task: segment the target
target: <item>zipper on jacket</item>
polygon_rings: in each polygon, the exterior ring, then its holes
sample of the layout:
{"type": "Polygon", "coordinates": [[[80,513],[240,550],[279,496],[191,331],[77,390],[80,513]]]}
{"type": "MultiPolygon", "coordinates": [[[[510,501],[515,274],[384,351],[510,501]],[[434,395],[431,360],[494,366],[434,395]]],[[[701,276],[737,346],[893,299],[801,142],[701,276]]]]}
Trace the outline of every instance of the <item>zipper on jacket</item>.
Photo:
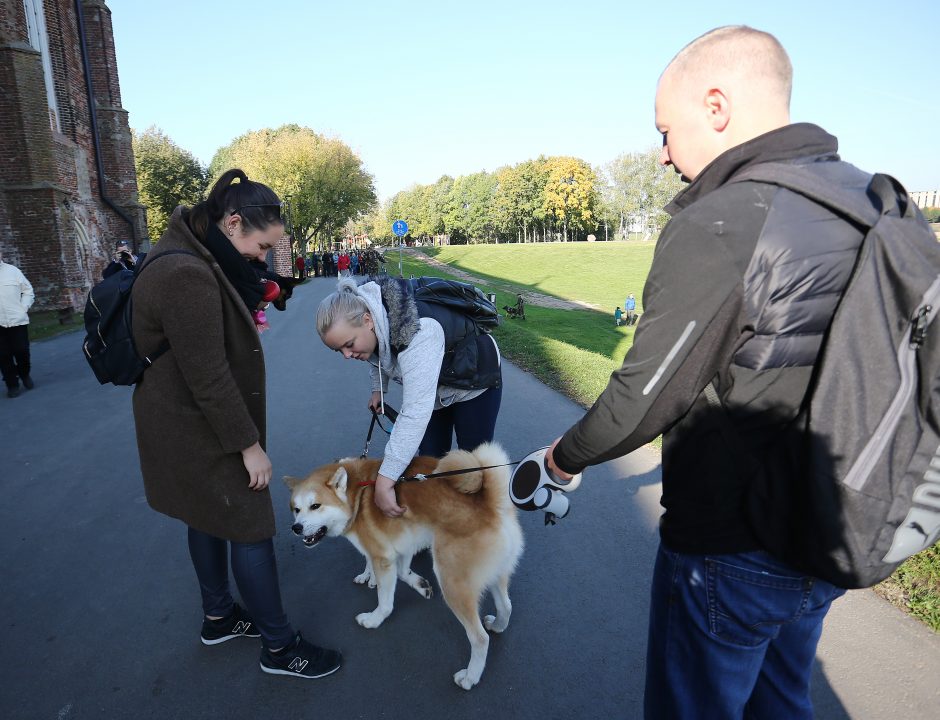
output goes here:
{"type": "MultiPolygon", "coordinates": [[[[89,299],[97,314],[100,319],[101,317],[101,312],[96,303],[95,303],[93,291],[89,293],[89,299]]],[[[103,346],[106,348],[108,347],[106,342],[101,334],[101,328],[99,323],[96,331],[103,346]]]]}
{"type": "Polygon", "coordinates": [[[940,276],[938,276],[922,298],[922,303],[912,319],[910,331],[905,333],[898,348],[897,359],[901,376],[899,388],[887,411],[873,434],[844,479],[843,484],[856,491],[860,491],[867,481],[877,461],[881,456],[892,436],[914,390],[916,369],[916,354],[926,334],[927,327],[936,315],[937,304],[940,299],[940,276]]]}

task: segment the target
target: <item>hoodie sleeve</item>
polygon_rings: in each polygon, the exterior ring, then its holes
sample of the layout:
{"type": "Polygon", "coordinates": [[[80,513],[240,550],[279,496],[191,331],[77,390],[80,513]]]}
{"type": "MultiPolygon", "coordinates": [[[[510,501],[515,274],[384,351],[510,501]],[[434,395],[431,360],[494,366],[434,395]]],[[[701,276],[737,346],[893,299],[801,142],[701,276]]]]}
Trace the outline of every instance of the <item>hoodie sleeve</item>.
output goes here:
{"type": "Polygon", "coordinates": [[[740,262],[731,256],[720,228],[694,227],[677,216],[662,233],[643,295],[643,313],[633,343],[620,369],[612,373],[608,385],[584,417],[565,433],[552,455],[561,470],[574,474],[585,468],[628,453],[661,434],[685,414],[729,357],[734,343],[743,285],[740,262]]]}
{"type": "Polygon", "coordinates": [[[421,318],[420,323],[421,327],[407,348],[398,355],[398,364],[402,374],[403,400],[399,414],[385,449],[385,453],[379,473],[395,480],[402,475],[417,452],[434,408],[438,382],[444,351],[444,333],[440,323],[430,318],[421,318]]]}

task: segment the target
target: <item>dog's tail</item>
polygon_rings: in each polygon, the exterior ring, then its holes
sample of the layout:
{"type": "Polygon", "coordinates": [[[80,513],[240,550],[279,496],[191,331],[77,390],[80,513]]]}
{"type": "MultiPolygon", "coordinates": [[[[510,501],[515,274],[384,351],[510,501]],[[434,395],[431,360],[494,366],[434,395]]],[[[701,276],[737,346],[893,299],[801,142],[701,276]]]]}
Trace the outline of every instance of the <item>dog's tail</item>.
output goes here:
{"type": "Polygon", "coordinates": [[[509,458],[501,446],[495,443],[483,443],[472,451],[456,450],[451,451],[440,460],[434,472],[444,472],[469,468],[500,466],[484,470],[475,470],[451,476],[445,479],[455,489],[466,494],[475,494],[485,489],[487,496],[500,508],[503,503],[510,504],[508,489],[510,476],[509,458]]]}

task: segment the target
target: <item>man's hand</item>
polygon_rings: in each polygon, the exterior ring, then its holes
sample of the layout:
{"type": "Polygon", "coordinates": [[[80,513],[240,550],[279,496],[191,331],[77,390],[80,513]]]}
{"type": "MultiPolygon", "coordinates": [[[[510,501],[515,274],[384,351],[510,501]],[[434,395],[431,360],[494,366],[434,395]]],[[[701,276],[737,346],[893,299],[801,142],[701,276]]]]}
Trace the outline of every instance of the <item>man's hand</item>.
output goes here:
{"type": "Polygon", "coordinates": [[[250,477],[249,488],[258,491],[265,489],[269,485],[272,475],[272,465],[265,451],[261,448],[260,443],[255,443],[254,445],[241,451],[244,465],[250,477]]]}
{"type": "Polygon", "coordinates": [[[368,404],[369,409],[374,411],[380,414],[383,414],[383,409],[381,401],[381,393],[377,391],[371,392],[370,400],[368,404]]]}
{"type": "Polygon", "coordinates": [[[567,481],[571,480],[574,476],[563,471],[558,468],[554,461],[553,455],[553,451],[562,437],[558,437],[551,445],[545,455],[546,463],[550,471],[558,477],[559,479],[567,481]]]}
{"type": "Polygon", "coordinates": [[[406,508],[399,506],[396,499],[394,487],[396,483],[392,479],[378,473],[375,485],[374,498],[377,506],[387,517],[397,518],[404,514],[406,508]]]}

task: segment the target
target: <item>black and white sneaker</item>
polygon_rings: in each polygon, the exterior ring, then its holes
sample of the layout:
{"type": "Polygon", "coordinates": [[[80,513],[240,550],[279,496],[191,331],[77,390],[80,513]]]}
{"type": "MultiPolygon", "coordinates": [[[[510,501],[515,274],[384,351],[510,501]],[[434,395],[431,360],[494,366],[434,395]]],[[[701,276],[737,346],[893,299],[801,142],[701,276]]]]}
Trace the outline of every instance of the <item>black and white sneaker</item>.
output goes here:
{"type": "Polygon", "coordinates": [[[293,676],[309,679],[321,678],[329,675],[340,669],[342,657],[339,652],[319,647],[304,640],[298,631],[293,642],[281,650],[273,653],[266,648],[262,649],[260,664],[262,670],[266,673],[293,676]]]}
{"type": "Polygon", "coordinates": [[[231,614],[227,617],[216,620],[204,619],[201,632],[201,642],[206,645],[215,645],[239,637],[260,638],[260,633],[247,613],[236,603],[231,614]]]}

